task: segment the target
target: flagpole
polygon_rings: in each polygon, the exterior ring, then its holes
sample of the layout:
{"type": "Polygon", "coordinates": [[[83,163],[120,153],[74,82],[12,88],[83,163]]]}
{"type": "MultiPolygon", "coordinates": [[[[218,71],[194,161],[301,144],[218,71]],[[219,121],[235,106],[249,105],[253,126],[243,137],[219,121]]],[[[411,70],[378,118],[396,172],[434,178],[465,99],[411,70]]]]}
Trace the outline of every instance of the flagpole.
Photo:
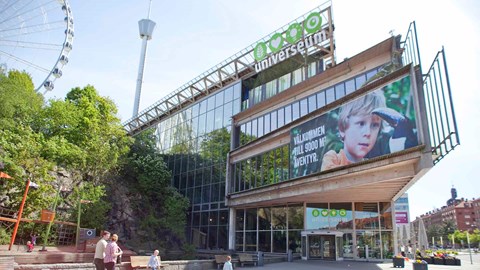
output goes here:
{"type": "Polygon", "coordinates": [[[15,240],[17,232],[22,215],[23,210],[26,199],[30,184],[30,180],[28,178],[27,181],[26,186],[24,194],[20,207],[17,217],[17,221],[16,221],[11,239],[8,250],[10,251],[13,244],[15,240]]]}

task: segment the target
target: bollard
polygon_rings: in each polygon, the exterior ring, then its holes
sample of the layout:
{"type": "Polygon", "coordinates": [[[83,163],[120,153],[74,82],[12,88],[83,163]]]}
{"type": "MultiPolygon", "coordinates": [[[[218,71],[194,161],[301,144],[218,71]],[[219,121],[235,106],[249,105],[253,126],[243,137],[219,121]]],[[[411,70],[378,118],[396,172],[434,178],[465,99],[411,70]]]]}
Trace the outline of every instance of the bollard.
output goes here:
{"type": "Polygon", "coordinates": [[[264,266],[264,255],[262,251],[258,251],[257,254],[258,258],[258,262],[257,265],[260,266],[264,266]]]}

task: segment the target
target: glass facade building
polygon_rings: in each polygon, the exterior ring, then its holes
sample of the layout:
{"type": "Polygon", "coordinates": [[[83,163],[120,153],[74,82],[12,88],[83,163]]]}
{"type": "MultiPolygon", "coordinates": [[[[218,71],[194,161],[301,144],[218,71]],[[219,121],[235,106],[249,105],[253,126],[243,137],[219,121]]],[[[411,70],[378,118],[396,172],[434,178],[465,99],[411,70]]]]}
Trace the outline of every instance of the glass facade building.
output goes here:
{"type": "MultiPolygon", "coordinates": [[[[172,173],[171,185],[190,201],[185,229],[188,241],[198,249],[223,250],[233,249],[239,252],[287,253],[289,249],[301,254],[303,259],[389,259],[396,251],[395,217],[401,216],[392,205],[414,178],[430,167],[431,155],[423,149],[428,146],[426,120],[419,105],[424,103],[419,84],[414,79],[422,77],[414,66],[402,64],[402,51],[400,37],[391,37],[339,64],[335,64],[332,20],[329,7],[318,11],[327,22],[320,31],[330,39],[287,57],[292,48],[299,48],[304,39],[283,46],[281,51],[270,53],[260,60],[253,56],[254,46],[207,72],[146,110],[144,114],[128,123],[132,135],[153,126],[158,139],[157,145],[172,173]],[[357,160],[348,160],[334,168],[320,169],[324,161],[317,157],[300,171],[296,162],[310,154],[324,158],[331,150],[339,157],[346,148],[340,125],[340,108],[368,97],[381,96],[384,103],[361,116],[383,118],[372,141],[359,143],[361,149],[370,147],[366,154],[357,160]],[[392,111],[408,120],[416,143],[395,150],[386,147],[396,127],[391,115],[392,111]],[[322,136],[337,144],[328,146],[322,145],[322,152],[304,153],[305,142],[320,141],[322,136]],[[257,72],[257,62],[266,67],[257,72]]],[[[358,121],[358,125],[372,127],[365,121],[358,121]]],[[[296,23],[304,23],[305,16],[296,23]]],[[[282,36],[288,29],[281,29],[282,36]]]]}

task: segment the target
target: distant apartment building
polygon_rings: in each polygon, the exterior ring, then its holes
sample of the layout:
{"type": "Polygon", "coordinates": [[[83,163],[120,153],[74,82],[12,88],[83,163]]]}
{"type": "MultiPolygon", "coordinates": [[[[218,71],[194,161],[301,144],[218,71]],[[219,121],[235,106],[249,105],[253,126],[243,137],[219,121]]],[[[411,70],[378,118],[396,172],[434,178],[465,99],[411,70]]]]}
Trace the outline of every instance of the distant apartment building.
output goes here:
{"type": "Polygon", "coordinates": [[[421,216],[427,228],[435,225],[439,226],[443,226],[444,222],[449,220],[453,220],[455,225],[458,230],[463,231],[468,231],[472,232],[476,228],[478,228],[478,224],[477,220],[480,216],[480,200],[478,199],[469,200],[464,198],[458,199],[456,198],[457,194],[456,189],[452,187],[451,191],[452,197],[447,201],[447,205],[443,206],[439,209],[432,210],[425,214],[421,216]]]}

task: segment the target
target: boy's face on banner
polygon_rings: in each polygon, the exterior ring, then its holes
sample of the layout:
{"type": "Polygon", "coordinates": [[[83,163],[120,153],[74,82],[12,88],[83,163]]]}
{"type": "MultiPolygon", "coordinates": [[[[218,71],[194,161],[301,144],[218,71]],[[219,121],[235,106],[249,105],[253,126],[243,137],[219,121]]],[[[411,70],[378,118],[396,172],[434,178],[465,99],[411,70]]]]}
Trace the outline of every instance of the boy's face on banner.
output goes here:
{"type": "Polygon", "coordinates": [[[362,160],[374,146],[381,127],[381,118],[375,115],[367,114],[362,115],[353,115],[349,116],[347,123],[345,131],[340,132],[344,142],[344,148],[346,152],[347,157],[352,161],[356,162],[362,160]]]}

